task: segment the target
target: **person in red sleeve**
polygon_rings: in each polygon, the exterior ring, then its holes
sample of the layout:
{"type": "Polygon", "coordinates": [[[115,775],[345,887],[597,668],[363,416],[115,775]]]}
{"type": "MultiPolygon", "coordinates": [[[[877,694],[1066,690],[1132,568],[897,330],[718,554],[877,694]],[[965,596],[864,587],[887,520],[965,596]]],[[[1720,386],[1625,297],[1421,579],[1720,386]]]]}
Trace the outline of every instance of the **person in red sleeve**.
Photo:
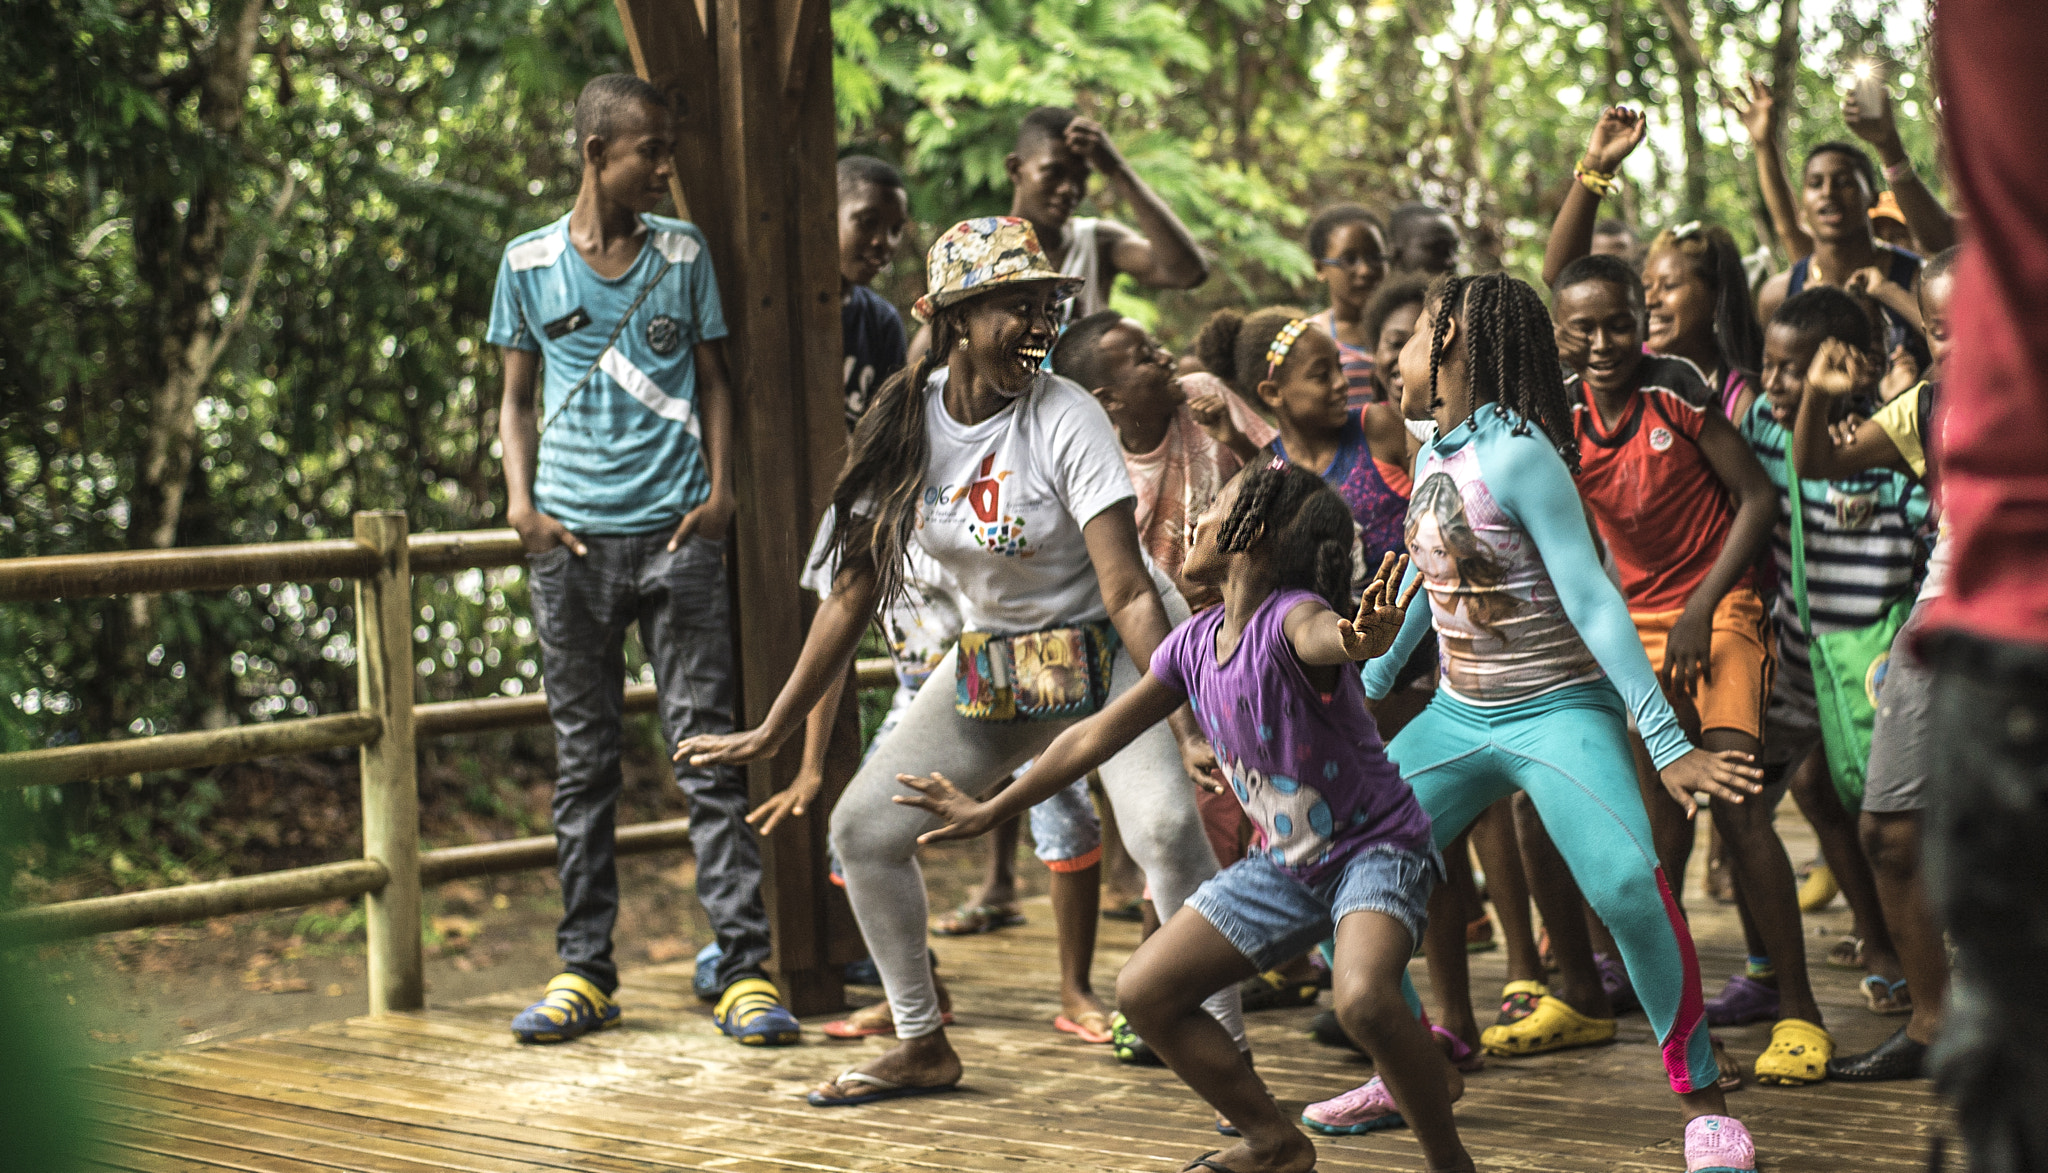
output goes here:
{"type": "Polygon", "coordinates": [[[2035,0],[1942,0],[1935,15],[1935,44],[1952,171],[1972,235],[1958,268],[1951,312],[1954,339],[1935,451],[1955,550],[1951,586],[1929,615],[1923,649],[1938,671],[1932,722],[1939,735],[1925,852],[1931,889],[1959,952],[1950,1017],[1933,1059],[1940,1085],[1956,1098],[1974,1173],[2011,1173],[2048,1168],[2048,1112],[2042,1111],[2041,1089],[2048,1084],[2048,1016],[2039,999],[2041,973],[2048,970],[2048,687],[2048,155],[2040,150],[2048,103],[2039,68],[2048,57],[2048,9],[2035,0]]]}

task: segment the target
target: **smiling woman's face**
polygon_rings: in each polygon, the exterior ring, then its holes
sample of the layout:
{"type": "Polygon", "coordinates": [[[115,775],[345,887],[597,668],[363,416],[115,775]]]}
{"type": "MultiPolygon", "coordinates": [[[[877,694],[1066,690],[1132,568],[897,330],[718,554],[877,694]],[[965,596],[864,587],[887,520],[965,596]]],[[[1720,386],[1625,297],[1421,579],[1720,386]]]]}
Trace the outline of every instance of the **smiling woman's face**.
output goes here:
{"type": "Polygon", "coordinates": [[[1643,269],[1647,315],[1647,344],[1655,353],[1666,354],[1685,348],[1710,349],[1713,342],[1715,308],[1713,288],[1694,269],[1692,263],[1675,248],[1666,248],[1653,255],[1643,269]]]}
{"type": "Polygon", "coordinates": [[[1058,301],[1056,285],[1048,280],[1007,287],[974,299],[963,306],[965,330],[964,347],[971,374],[992,384],[1001,394],[1014,399],[1030,390],[1055,338],[1054,310],[1058,301]]]}

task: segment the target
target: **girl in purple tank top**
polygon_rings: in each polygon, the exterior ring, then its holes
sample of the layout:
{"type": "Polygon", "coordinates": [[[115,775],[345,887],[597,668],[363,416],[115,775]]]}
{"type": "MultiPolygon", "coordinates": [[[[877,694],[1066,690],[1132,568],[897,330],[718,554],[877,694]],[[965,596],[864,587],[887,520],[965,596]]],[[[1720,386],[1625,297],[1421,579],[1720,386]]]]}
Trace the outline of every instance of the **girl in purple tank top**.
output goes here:
{"type": "Polygon", "coordinates": [[[1387,756],[1353,664],[1384,653],[1416,592],[1392,598],[1407,559],[1387,554],[1350,619],[1351,569],[1352,524],[1344,504],[1314,473],[1277,459],[1235,478],[1197,522],[1183,575],[1220,589],[1224,602],[1181,625],[1157,648],[1141,681],[1097,715],[1066,729],[1017,782],[987,803],[974,802],[940,775],[898,777],[911,791],[896,800],[932,813],[940,824],[919,842],[978,836],[1081,777],[1186,703],[1214,746],[1223,777],[1258,830],[1251,855],[1212,878],[1134,955],[1119,979],[1119,1002],[1133,1027],[1243,1138],[1239,1146],[1196,1162],[1234,1171],[1307,1166],[1315,1147],[1277,1105],[1228,1034],[1202,1008],[1203,999],[1335,935],[1336,1011],[1344,1028],[1374,1060],[1379,1075],[1356,1095],[1375,1101],[1358,1114],[1365,1126],[1308,1121],[1322,1130],[1354,1132],[1405,1123],[1413,1128],[1430,1170],[1473,1170],[1451,1114],[1463,1082],[1431,1037],[1403,985],[1408,959],[1422,936],[1429,894],[1443,873],[1426,814],[1387,756]]]}
{"type": "Polygon", "coordinates": [[[1386,553],[1400,551],[1409,485],[1410,442],[1404,423],[1393,405],[1378,402],[1358,411],[1347,405],[1347,381],[1335,341],[1293,309],[1275,308],[1244,315],[1229,309],[1213,315],[1198,337],[1197,350],[1205,366],[1243,394],[1262,402],[1273,416],[1280,432],[1271,445],[1274,454],[1321,476],[1339,494],[1353,516],[1359,538],[1359,570],[1376,565],[1386,553]]]}

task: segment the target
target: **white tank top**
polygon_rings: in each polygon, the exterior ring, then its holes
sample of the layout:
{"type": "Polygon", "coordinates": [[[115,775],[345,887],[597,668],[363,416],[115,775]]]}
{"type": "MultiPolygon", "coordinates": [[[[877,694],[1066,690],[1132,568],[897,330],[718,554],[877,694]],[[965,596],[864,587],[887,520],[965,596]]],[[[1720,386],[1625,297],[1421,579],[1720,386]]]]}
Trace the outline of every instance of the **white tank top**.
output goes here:
{"type": "Polygon", "coordinates": [[[1077,217],[1069,223],[1069,247],[1059,272],[1065,276],[1079,278],[1084,284],[1068,304],[1061,327],[1108,307],[1109,288],[1102,277],[1097,229],[1100,222],[1097,218],[1077,217]]]}

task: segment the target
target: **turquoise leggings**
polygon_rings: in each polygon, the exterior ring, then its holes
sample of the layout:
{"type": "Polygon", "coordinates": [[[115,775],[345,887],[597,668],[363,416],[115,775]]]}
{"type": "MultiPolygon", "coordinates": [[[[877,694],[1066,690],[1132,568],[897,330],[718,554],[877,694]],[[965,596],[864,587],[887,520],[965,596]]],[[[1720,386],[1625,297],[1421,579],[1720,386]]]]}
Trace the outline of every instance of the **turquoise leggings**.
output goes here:
{"type": "Polygon", "coordinates": [[[1494,802],[1518,789],[1528,794],[1589,904],[1614,935],[1633,986],[1658,1037],[1671,1087],[1681,1094],[1712,1086],[1718,1077],[1705,1022],[1697,958],[1692,940],[1658,865],[1636,778],[1621,698],[1609,683],[1602,681],[1559,690],[1507,706],[1478,708],[1441,692],[1386,748],[1432,819],[1435,843],[1441,851],[1494,802]]]}

